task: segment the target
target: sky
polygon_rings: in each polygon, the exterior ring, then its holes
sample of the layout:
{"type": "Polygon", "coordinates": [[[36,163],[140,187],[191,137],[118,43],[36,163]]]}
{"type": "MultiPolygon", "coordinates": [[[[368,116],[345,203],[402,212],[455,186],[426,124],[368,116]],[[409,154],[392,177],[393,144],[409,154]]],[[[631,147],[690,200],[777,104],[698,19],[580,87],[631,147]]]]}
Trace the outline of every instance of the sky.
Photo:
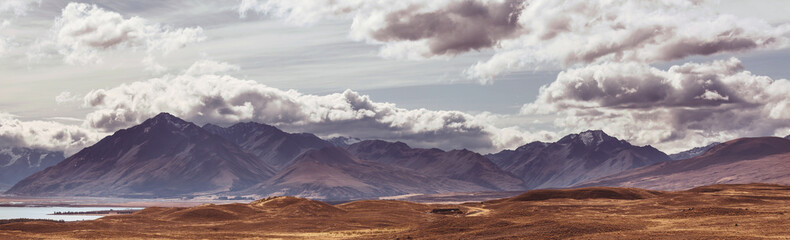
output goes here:
{"type": "Polygon", "coordinates": [[[290,132],[310,132],[326,138],[340,136],[401,141],[417,147],[464,148],[486,153],[515,148],[531,141],[555,141],[565,135],[597,128],[636,145],[650,145],[669,153],[741,137],[790,135],[790,17],[782,9],[790,9],[790,2],[778,0],[751,1],[709,0],[590,1],[572,0],[470,0],[404,1],[364,0],[116,1],[4,0],[0,2],[0,146],[36,147],[73,153],[118,130],[137,124],[164,111],[200,125],[207,123],[223,125],[252,121],[270,124],[290,132]]]}

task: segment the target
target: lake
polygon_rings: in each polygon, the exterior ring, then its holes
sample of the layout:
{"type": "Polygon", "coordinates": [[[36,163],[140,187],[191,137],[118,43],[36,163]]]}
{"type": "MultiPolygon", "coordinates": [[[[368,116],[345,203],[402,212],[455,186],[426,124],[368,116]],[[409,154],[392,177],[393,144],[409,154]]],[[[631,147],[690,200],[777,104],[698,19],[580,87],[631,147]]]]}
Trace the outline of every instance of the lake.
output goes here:
{"type": "Polygon", "coordinates": [[[94,220],[103,217],[98,215],[49,215],[55,212],[75,212],[98,211],[114,209],[115,210],[121,210],[142,209],[140,208],[122,208],[100,207],[0,207],[0,219],[14,219],[18,218],[41,219],[61,220],[68,221],[94,220]]]}

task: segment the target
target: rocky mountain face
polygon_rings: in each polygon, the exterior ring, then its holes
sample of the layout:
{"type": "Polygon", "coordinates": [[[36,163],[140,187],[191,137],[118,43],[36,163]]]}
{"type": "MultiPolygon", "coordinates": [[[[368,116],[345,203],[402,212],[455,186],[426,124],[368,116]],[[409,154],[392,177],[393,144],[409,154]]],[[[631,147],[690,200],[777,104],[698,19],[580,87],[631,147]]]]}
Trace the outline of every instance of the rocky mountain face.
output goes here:
{"type": "Polygon", "coordinates": [[[524,180],[526,185],[529,189],[550,188],[562,188],[593,179],[611,175],[622,171],[651,165],[671,160],[668,156],[660,151],[650,146],[634,146],[627,142],[610,136],[599,130],[568,135],[556,142],[550,143],[533,142],[511,151],[505,151],[487,156],[504,170],[510,172],[524,180]]]}
{"type": "Polygon", "coordinates": [[[514,169],[519,167],[518,164],[523,164],[526,162],[513,161],[513,159],[527,159],[531,158],[533,154],[537,154],[538,153],[549,145],[549,143],[539,142],[534,142],[521,146],[514,150],[504,150],[498,153],[492,154],[485,156],[490,159],[494,163],[498,166],[503,169],[514,169]]]}
{"type": "Polygon", "coordinates": [[[673,154],[670,154],[669,157],[673,160],[677,160],[688,159],[696,157],[701,155],[708,151],[710,149],[720,144],[719,142],[714,142],[710,144],[702,147],[697,147],[681,152],[673,154]]]}
{"type": "Polygon", "coordinates": [[[227,140],[190,123],[165,113],[163,113],[136,126],[119,131],[103,139],[93,146],[84,149],[54,166],[34,174],[20,181],[7,192],[11,194],[45,196],[114,196],[137,197],[161,197],[213,193],[240,190],[268,179],[275,174],[272,168],[227,140]]]}
{"type": "Polygon", "coordinates": [[[338,147],[328,147],[309,151],[296,159],[292,165],[284,169],[269,180],[241,192],[242,196],[252,194],[265,196],[272,195],[285,195],[327,200],[339,200],[372,198],[417,193],[428,193],[478,191],[484,191],[489,189],[468,182],[424,175],[409,169],[359,159],[343,149],[338,147]]]}
{"type": "Polygon", "coordinates": [[[661,190],[678,190],[691,188],[702,185],[757,182],[766,183],[790,184],[790,140],[776,137],[765,137],[761,138],[745,138],[729,141],[715,146],[702,155],[689,159],[667,162],[628,171],[579,184],[576,186],[623,186],[661,190]]]}
{"type": "Polygon", "coordinates": [[[0,190],[6,190],[22,179],[46,168],[55,165],[64,159],[64,152],[48,151],[44,150],[18,147],[7,147],[5,148],[0,148],[0,190]]]}
{"type": "Polygon", "coordinates": [[[419,173],[426,176],[445,178],[467,182],[492,191],[503,190],[524,190],[524,184],[521,179],[501,169],[484,156],[468,150],[459,150],[445,151],[438,149],[428,149],[412,148],[401,142],[389,142],[378,140],[368,140],[350,145],[347,149],[351,154],[363,160],[405,168],[419,173]]]}
{"type": "Polygon", "coordinates": [[[353,137],[349,137],[339,136],[340,137],[335,137],[325,140],[331,143],[335,146],[343,148],[346,148],[352,144],[357,143],[363,141],[362,139],[353,137]]]}
{"type": "Polygon", "coordinates": [[[240,147],[245,151],[255,156],[265,164],[272,167],[276,170],[280,170],[290,165],[296,157],[309,150],[332,146],[333,144],[323,140],[312,134],[306,133],[287,133],[275,127],[263,124],[252,122],[240,123],[225,128],[210,124],[205,125],[203,128],[230,141],[240,147]]]}

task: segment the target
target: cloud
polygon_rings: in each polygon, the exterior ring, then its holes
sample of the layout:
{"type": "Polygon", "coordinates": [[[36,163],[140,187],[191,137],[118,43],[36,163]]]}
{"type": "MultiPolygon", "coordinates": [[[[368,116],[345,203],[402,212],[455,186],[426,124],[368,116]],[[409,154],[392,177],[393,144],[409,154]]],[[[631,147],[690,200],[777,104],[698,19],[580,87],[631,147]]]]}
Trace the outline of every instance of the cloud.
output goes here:
{"type": "Polygon", "coordinates": [[[65,62],[71,64],[92,64],[101,62],[100,52],[119,49],[144,50],[149,56],[145,62],[153,69],[158,69],[150,58],[156,55],[164,55],[184,47],[189,44],[206,40],[201,27],[187,28],[173,28],[152,23],[139,17],[124,18],[121,14],[105,10],[94,5],[79,3],[70,3],[61,11],[61,16],[57,18],[52,28],[50,38],[39,41],[33,49],[44,52],[36,52],[29,54],[35,56],[46,55],[53,51],[63,56],[65,62]]]}
{"type": "Polygon", "coordinates": [[[744,19],[718,13],[709,8],[710,2],[701,0],[661,0],[639,1],[622,0],[602,1],[570,0],[565,1],[545,0],[447,0],[426,2],[413,0],[399,1],[327,0],[246,0],[238,7],[242,16],[251,11],[282,18],[288,22],[303,25],[330,18],[347,18],[352,20],[350,36],[355,40],[382,45],[380,56],[413,59],[450,56],[483,49],[493,49],[493,55],[489,60],[479,62],[465,71],[467,75],[485,83],[504,72],[548,66],[572,66],[612,61],[623,62],[631,61],[649,63],[682,59],[691,56],[739,52],[765,48],[781,48],[786,46],[790,25],[773,26],[764,21],[752,19],[744,19]]]}
{"type": "Polygon", "coordinates": [[[247,121],[254,121],[273,125],[289,130],[315,133],[321,136],[349,136],[404,141],[417,146],[449,148],[465,148],[490,151],[506,147],[515,147],[529,140],[546,139],[547,133],[528,133],[515,128],[498,128],[488,123],[500,116],[485,113],[474,115],[456,111],[435,111],[424,109],[403,109],[391,103],[375,102],[367,96],[351,90],[325,95],[313,95],[300,93],[294,90],[282,90],[266,86],[254,81],[240,79],[221,73],[238,68],[224,63],[200,61],[180,75],[157,78],[122,85],[114,88],[93,90],[84,97],[85,106],[94,110],[86,116],[85,127],[112,131],[139,123],[161,112],[168,112],[190,121],[200,123],[230,124],[247,121]]]}
{"type": "Polygon", "coordinates": [[[86,129],[75,125],[67,125],[52,121],[23,121],[18,119],[14,116],[6,113],[0,113],[0,146],[25,147],[41,148],[43,149],[65,151],[67,155],[73,154],[81,149],[94,143],[105,134],[90,129],[86,129]]]}
{"type": "Polygon", "coordinates": [[[17,16],[21,16],[25,15],[29,9],[29,5],[34,4],[40,4],[40,0],[5,0],[0,3],[0,16],[3,16],[7,12],[11,12],[17,16]]]}
{"type": "Polygon", "coordinates": [[[0,2],[0,56],[2,56],[6,53],[13,43],[13,39],[5,35],[4,30],[10,28],[11,23],[8,19],[9,15],[13,15],[10,17],[17,17],[26,15],[28,10],[31,9],[29,5],[36,4],[40,4],[40,1],[34,0],[5,0],[0,2]]]}
{"type": "Polygon", "coordinates": [[[775,79],[757,75],[745,70],[737,58],[704,63],[689,63],[673,66],[666,70],[658,69],[642,63],[608,63],[567,70],[559,74],[555,83],[542,87],[535,102],[523,105],[522,114],[556,114],[555,125],[571,132],[586,129],[601,129],[638,144],[653,144],[665,150],[678,150],[715,141],[723,141],[746,136],[786,135],[786,131],[790,126],[790,81],[786,79],[775,79]]]}
{"type": "Polygon", "coordinates": [[[79,99],[79,97],[75,95],[68,91],[64,91],[55,97],[55,102],[58,104],[63,104],[78,101],[79,99]]]}
{"type": "Polygon", "coordinates": [[[371,32],[370,36],[377,41],[384,42],[415,41],[423,40],[430,50],[424,56],[429,57],[433,55],[453,55],[475,50],[494,47],[500,40],[516,37],[523,30],[518,22],[519,16],[524,6],[521,0],[509,0],[502,2],[483,3],[476,1],[462,1],[449,3],[445,8],[430,12],[420,12],[419,8],[415,6],[387,14],[384,26],[371,32]]]}
{"type": "Polygon", "coordinates": [[[234,71],[238,71],[241,69],[239,66],[231,64],[224,62],[220,62],[208,60],[199,60],[190,66],[183,74],[195,76],[204,75],[210,75],[230,72],[234,71]]]}

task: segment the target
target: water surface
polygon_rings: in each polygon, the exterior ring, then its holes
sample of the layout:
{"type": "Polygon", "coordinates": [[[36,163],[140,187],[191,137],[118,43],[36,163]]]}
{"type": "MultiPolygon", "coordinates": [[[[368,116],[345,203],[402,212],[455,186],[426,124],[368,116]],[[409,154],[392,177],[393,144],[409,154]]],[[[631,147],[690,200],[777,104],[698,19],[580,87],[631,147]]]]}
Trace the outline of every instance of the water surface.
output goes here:
{"type": "Polygon", "coordinates": [[[141,209],[139,208],[122,208],[100,207],[0,207],[0,219],[14,219],[18,218],[41,219],[61,220],[68,221],[94,220],[103,217],[99,215],[49,215],[55,212],[75,212],[98,211],[114,209],[114,210],[118,210],[141,209]]]}

